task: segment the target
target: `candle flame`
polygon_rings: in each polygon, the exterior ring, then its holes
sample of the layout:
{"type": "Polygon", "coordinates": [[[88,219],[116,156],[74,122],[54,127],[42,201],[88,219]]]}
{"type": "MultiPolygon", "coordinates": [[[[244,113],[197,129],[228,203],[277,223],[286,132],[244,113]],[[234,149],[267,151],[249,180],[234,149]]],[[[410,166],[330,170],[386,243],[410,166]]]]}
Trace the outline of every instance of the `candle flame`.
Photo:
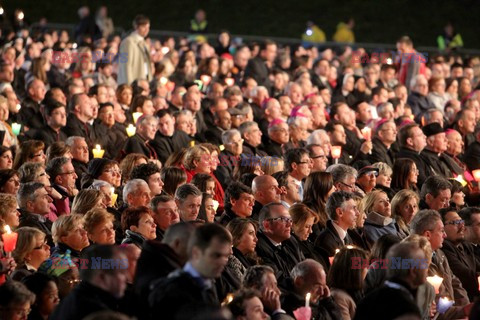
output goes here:
{"type": "Polygon", "coordinates": [[[310,300],[311,296],[311,294],[309,291],[306,295],[306,300],[310,300]]]}
{"type": "Polygon", "coordinates": [[[10,234],[12,233],[11,229],[9,225],[5,225],[4,229],[5,231],[5,233],[10,234]]]}
{"type": "Polygon", "coordinates": [[[101,150],[101,147],[98,143],[95,148],[98,150],[101,150]]]}

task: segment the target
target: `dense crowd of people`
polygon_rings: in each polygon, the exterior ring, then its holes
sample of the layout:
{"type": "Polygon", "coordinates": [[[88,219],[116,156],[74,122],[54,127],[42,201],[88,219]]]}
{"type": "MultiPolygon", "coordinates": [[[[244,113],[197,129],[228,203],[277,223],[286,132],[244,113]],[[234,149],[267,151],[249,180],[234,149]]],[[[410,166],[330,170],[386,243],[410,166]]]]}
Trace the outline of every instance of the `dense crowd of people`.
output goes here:
{"type": "Polygon", "coordinates": [[[480,307],[474,304],[479,292],[480,252],[480,125],[480,59],[449,54],[425,57],[415,50],[411,39],[405,36],[397,40],[398,55],[389,59],[375,59],[363,49],[346,47],[340,51],[304,45],[286,46],[267,40],[261,43],[233,44],[227,31],[220,33],[216,43],[207,43],[202,37],[150,39],[150,19],[140,14],[133,20],[134,31],[123,39],[113,33],[113,24],[104,7],[95,20],[83,11],[73,39],[65,30],[19,28],[15,34],[2,33],[0,78],[0,230],[3,246],[0,255],[0,319],[9,319],[311,319],[479,319],[480,307]]]}

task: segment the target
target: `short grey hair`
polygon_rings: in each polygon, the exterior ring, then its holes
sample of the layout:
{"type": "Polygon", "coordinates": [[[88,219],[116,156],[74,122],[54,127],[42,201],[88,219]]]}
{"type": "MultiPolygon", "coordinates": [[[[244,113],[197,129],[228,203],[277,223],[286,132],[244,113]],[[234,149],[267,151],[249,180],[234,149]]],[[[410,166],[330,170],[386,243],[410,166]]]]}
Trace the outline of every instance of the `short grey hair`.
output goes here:
{"type": "Polygon", "coordinates": [[[44,184],[37,182],[30,182],[22,184],[21,184],[17,194],[17,200],[18,204],[21,209],[26,209],[27,200],[28,201],[34,201],[36,197],[35,192],[39,189],[44,188],[44,184]]]}
{"type": "Polygon", "coordinates": [[[221,139],[222,137],[222,142],[224,145],[230,143],[235,135],[239,135],[241,138],[241,136],[240,132],[236,129],[231,129],[222,133],[221,139]]]}
{"type": "Polygon", "coordinates": [[[305,278],[308,274],[312,273],[315,268],[319,268],[322,270],[324,270],[323,266],[317,261],[316,261],[312,259],[305,259],[305,260],[297,264],[291,271],[291,276],[293,280],[300,277],[304,277],[305,278]]]}
{"type": "Polygon", "coordinates": [[[46,170],[46,171],[49,175],[51,181],[55,181],[56,177],[61,174],[63,173],[63,166],[66,164],[71,163],[71,159],[66,157],[57,157],[52,159],[47,163],[46,170]]]}
{"type": "Polygon", "coordinates": [[[140,186],[144,186],[148,187],[148,185],[144,180],[140,179],[132,179],[127,182],[123,190],[123,191],[122,195],[125,202],[127,201],[127,198],[129,194],[133,194],[137,192],[140,186]]]}
{"type": "Polygon", "coordinates": [[[39,169],[43,168],[45,166],[43,164],[36,162],[25,162],[18,170],[19,178],[21,183],[33,182],[34,180],[38,178],[38,174],[39,169]]]}
{"type": "Polygon", "coordinates": [[[188,183],[182,185],[178,187],[175,193],[175,200],[177,200],[181,202],[182,203],[186,200],[188,196],[192,195],[196,197],[201,196],[202,196],[202,192],[194,185],[190,183],[188,183]]]}
{"type": "Polygon", "coordinates": [[[111,187],[113,186],[109,183],[105,181],[101,180],[94,180],[94,181],[89,188],[90,189],[99,190],[103,187],[113,188],[111,187]]]}
{"type": "Polygon", "coordinates": [[[258,129],[258,125],[256,122],[252,121],[248,121],[241,124],[238,129],[243,137],[245,133],[249,133],[252,129],[253,127],[257,127],[258,129]]]}
{"type": "Polygon", "coordinates": [[[323,134],[324,135],[327,135],[327,132],[323,129],[317,129],[312,132],[307,139],[306,143],[308,144],[306,145],[315,144],[322,145],[326,142],[321,138],[323,134]]]}
{"type": "Polygon", "coordinates": [[[347,177],[352,176],[356,179],[357,175],[358,174],[356,169],[347,165],[341,164],[336,164],[329,166],[326,170],[326,172],[330,172],[332,174],[333,182],[335,183],[339,182],[343,182],[345,181],[347,177]]]}
{"type": "Polygon", "coordinates": [[[425,231],[431,231],[434,227],[434,225],[437,221],[442,220],[440,214],[435,210],[428,209],[426,210],[421,210],[415,215],[410,223],[410,231],[414,234],[423,235],[425,231]]]}
{"type": "Polygon", "coordinates": [[[308,119],[305,117],[301,116],[297,116],[295,117],[291,117],[287,120],[287,124],[290,126],[294,127],[298,127],[302,125],[302,121],[303,122],[307,124],[308,124],[308,119]]]}
{"type": "Polygon", "coordinates": [[[71,136],[66,139],[65,144],[71,147],[76,143],[76,140],[85,140],[85,138],[80,136],[71,136]]]}

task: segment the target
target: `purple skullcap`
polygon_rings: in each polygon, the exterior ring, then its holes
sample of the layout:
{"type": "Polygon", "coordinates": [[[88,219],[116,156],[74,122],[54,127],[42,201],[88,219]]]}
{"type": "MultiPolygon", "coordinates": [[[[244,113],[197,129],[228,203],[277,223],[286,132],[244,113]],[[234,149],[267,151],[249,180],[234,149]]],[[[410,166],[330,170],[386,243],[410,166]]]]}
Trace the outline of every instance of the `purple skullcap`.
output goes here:
{"type": "Polygon", "coordinates": [[[285,121],[281,119],[277,118],[275,119],[274,119],[269,123],[268,128],[270,128],[276,125],[280,124],[285,123],[285,121]]]}
{"type": "Polygon", "coordinates": [[[261,104],[261,105],[264,110],[267,106],[268,102],[274,99],[274,98],[269,97],[269,98],[264,99],[261,104]]]}
{"type": "Polygon", "coordinates": [[[379,128],[384,124],[389,121],[391,121],[385,118],[383,118],[379,120],[376,124],[374,128],[375,132],[378,131],[379,128]]]}

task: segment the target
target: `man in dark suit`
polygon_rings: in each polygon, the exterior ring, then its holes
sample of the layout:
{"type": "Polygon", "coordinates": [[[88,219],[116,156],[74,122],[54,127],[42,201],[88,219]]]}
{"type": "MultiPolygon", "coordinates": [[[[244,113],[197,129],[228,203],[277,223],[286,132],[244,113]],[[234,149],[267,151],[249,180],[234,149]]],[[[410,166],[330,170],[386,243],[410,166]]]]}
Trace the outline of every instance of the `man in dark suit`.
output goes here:
{"type": "Polygon", "coordinates": [[[285,206],[279,202],[273,202],[264,206],[260,212],[259,222],[260,228],[257,234],[258,242],[257,241],[256,251],[258,255],[263,261],[263,263],[272,267],[275,271],[276,276],[279,282],[290,278],[290,272],[296,264],[304,260],[304,255],[300,250],[298,244],[294,238],[291,238],[291,232],[292,220],[285,206]]]}
{"type": "Polygon", "coordinates": [[[85,94],[81,93],[82,94],[76,94],[72,97],[70,101],[69,108],[70,113],[67,118],[67,122],[66,126],[62,129],[64,133],[68,136],[79,136],[84,138],[90,150],[93,147],[95,138],[92,126],[89,122],[93,119],[93,109],[94,107],[91,102],[89,97],[85,94]]]}
{"type": "Polygon", "coordinates": [[[387,271],[387,280],[383,286],[373,291],[358,303],[355,315],[354,320],[360,320],[364,319],[373,320],[379,319],[383,320],[404,318],[413,319],[421,319],[421,314],[416,303],[416,290],[421,284],[425,283],[428,269],[428,261],[423,251],[417,244],[408,242],[396,244],[392,247],[387,254],[387,258],[390,263],[394,259],[409,260],[414,259],[414,261],[424,262],[424,265],[408,264],[410,269],[400,268],[393,268],[391,263],[387,271]]]}
{"type": "Polygon", "coordinates": [[[371,153],[367,155],[367,159],[373,164],[377,162],[382,162],[388,164],[392,169],[394,164],[394,154],[391,148],[392,144],[396,141],[396,137],[397,131],[395,123],[392,121],[387,121],[383,119],[379,121],[375,129],[375,135],[372,141],[373,146],[371,153]]]}
{"type": "Polygon", "coordinates": [[[447,237],[444,241],[442,249],[444,252],[449,262],[450,267],[454,274],[459,278],[471,301],[473,301],[475,297],[479,296],[479,285],[477,277],[477,273],[480,272],[480,266],[475,257],[473,245],[465,240],[465,222],[458,214],[456,209],[451,207],[439,210],[447,237]]]}
{"type": "Polygon", "coordinates": [[[43,119],[41,102],[44,98],[46,93],[45,84],[39,78],[34,78],[27,83],[27,95],[26,99],[22,102],[22,107],[19,112],[18,117],[19,122],[30,129],[41,129],[44,125],[44,119],[43,119]]]}
{"type": "Polygon", "coordinates": [[[190,319],[206,312],[215,312],[220,309],[220,305],[214,283],[215,279],[220,277],[231,252],[232,240],[230,233],[222,226],[215,224],[204,224],[195,229],[189,241],[188,250],[189,259],[183,268],[152,284],[152,290],[149,297],[150,310],[152,318],[179,319],[190,319]]]}
{"type": "Polygon", "coordinates": [[[167,109],[157,111],[158,125],[158,130],[155,135],[155,138],[150,143],[153,148],[154,148],[159,160],[164,164],[168,157],[172,154],[182,149],[188,147],[191,140],[187,133],[181,130],[175,130],[175,119],[173,116],[171,111],[167,109]]]}
{"type": "Polygon", "coordinates": [[[248,121],[240,124],[239,130],[244,140],[243,149],[243,154],[246,155],[258,157],[266,157],[267,153],[259,148],[262,142],[262,133],[257,123],[252,121],[248,121]]]}
{"type": "Polygon", "coordinates": [[[136,133],[132,137],[128,138],[122,151],[124,155],[131,153],[138,153],[143,154],[149,159],[157,159],[157,154],[154,148],[150,143],[155,137],[157,129],[158,120],[153,116],[143,116],[138,119],[136,126],[136,133]]]}
{"type": "Polygon", "coordinates": [[[65,106],[61,103],[54,100],[49,100],[45,106],[45,113],[46,125],[39,129],[30,129],[26,135],[36,140],[40,140],[44,142],[46,149],[55,142],[60,141],[64,141],[67,139],[67,135],[60,129],[66,126],[66,111],[65,106]]]}
{"type": "Polygon", "coordinates": [[[277,54],[277,47],[276,43],[270,40],[266,40],[260,44],[260,51],[259,55],[254,58],[250,59],[245,70],[245,78],[251,77],[254,78],[259,86],[264,86],[270,91],[272,84],[269,78],[269,71],[272,67],[277,54]]]}
{"type": "Polygon", "coordinates": [[[359,212],[352,193],[344,191],[336,191],[328,199],[326,206],[326,210],[331,220],[328,220],[326,229],[321,232],[316,241],[315,246],[325,252],[329,258],[330,257],[334,256],[336,249],[339,249],[345,245],[349,245],[353,243],[347,232],[349,228],[355,227],[356,222],[359,212]]]}
{"type": "Polygon", "coordinates": [[[226,131],[231,129],[231,124],[232,124],[230,112],[226,110],[220,110],[215,113],[213,117],[214,117],[214,125],[210,127],[205,133],[205,140],[215,145],[222,145],[222,133],[226,131]]]}

